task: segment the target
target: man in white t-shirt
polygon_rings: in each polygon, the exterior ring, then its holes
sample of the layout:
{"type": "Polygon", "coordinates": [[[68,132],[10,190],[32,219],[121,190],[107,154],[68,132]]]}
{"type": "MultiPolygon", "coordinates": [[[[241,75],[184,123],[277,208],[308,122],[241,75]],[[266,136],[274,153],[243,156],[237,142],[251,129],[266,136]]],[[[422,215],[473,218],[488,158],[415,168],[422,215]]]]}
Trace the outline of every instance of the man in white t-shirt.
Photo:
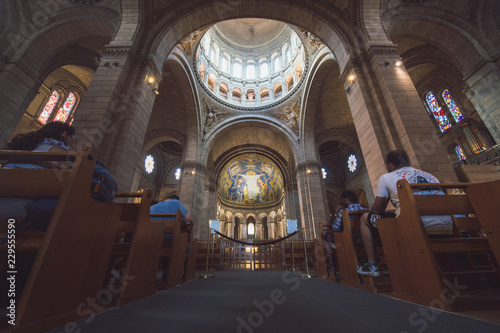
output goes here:
{"type": "MultiPolygon", "coordinates": [[[[395,150],[388,153],[386,157],[386,162],[390,172],[385,174],[380,177],[378,182],[375,201],[370,211],[361,216],[360,229],[368,260],[366,264],[357,267],[357,272],[363,275],[379,276],[381,273],[375,260],[374,239],[374,234],[378,234],[377,225],[377,220],[382,217],[395,217],[399,216],[400,210],[397,189],[397,181],[401,179],[405,179],[410,183],[439,183],[438,179],[430,173],[411,167],[408,155],[403,150],[395,150]],[[390,200],[396,209],[395,212],[385,212],[389,201],[390,200]]],[[[431,235],[451,235],[452,220],[450,215],[421,216],[426,232],[431,235]]],[[[445,194],[440,190],[415,190],[414,195],[440,195],[445,194]]]]}

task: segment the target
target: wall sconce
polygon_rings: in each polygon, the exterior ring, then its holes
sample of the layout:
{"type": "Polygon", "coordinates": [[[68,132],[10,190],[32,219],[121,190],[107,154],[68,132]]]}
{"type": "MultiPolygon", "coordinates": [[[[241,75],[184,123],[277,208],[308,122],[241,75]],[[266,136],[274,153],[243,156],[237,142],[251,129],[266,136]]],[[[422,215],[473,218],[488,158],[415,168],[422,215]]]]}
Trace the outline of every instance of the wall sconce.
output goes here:
{"type": "Polygon", "coordinates": [[[103,65],[103,66],[108,67],[109,66],[109,62],[105,62],[103,65]]]}
{"type": "Polygon", "coordinates": [[[390,63],[387,61],[386,60],[384,64],[386,68],[388,66],[389,66],[390,63]]]}
{"type": "Polygon", "coordinates": [[[117,67],[119,63],[115,61],[114,63],[113,61],[113,66],[117,67]]]}
{"type": "Polygon", "coordinates": [[[157,87],[155,78],[152,75],[147,77],[147,82],[150,86],[152,90],[155,95],[159,95],[158,87],[157,87]]]}
{"type": "Polygon", "coordinates": [[[403,65],[402,61],[399,60],[395,62],[395,66],[399,67],[403,65]]]}
{"type": "Polygon", "coordinates": [[[350,83],[351,84],[347,86],[344,90],[345,93],[348,94],[349,94],[350,91],[353,84],[354,84],[356,77],[354,74],[352,74],[348,76],[348,80],[350,83]]]}

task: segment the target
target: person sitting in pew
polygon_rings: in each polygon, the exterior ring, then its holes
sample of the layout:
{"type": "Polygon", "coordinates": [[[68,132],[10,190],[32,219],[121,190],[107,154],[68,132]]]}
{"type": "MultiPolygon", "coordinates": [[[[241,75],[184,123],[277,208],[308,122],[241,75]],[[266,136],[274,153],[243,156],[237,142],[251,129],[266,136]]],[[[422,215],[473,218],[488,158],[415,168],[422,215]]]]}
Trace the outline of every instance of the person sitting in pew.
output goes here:
{"type": "MultiPolygon", "coordinates": [[[[381,176],[378,182],[375,201],[370,211],[362,215],[360,219],[360,230],[367,256],[368,262],[361,266],[357,266],[357,272],[363,275],[380,276],[381,272],[375,259],[374,236],[378,237],[377,220],[382,217],[397,217],[400,209],[397,188],[397,181],[401,179],[405,179],[410,183],[439,183],[438,179],[430,173],[411,167],[409,158],[406,152],[401,150],[395,150],[388,153],[386,157],[386,163],[390,172],[381,176]],[[385,211],[390,200],[396,211],[385,211]]],[[[450,215],[429,215],[427,216],[422,216],[422,221],[428,235],[451,235],[452,231],[452,220],[450,215]]],[[[414,195],[440,195],[444,194],[441,190],[415,190],[414,195]]]]}
{"type": "MultiPolygon", "coordinates": [[[[193,219],[191,215],[186,208],[182,203],[177,195],[169,195],[165,201],[154,204],[150,207],[150,213],[167,213],[174,214],[180,211],[183,218],[182,222],[192,223],[193,219]]],[[[162,247],[167,248],[171,247],[172,243],[173,235],[165,232],[162,243],[162,247]]],[[[168,263],[168,258],[162,258],[161,262],[163,270],[163,277],[165,280],[166,274],[166,270],[168,263]]],[[[186,246],[186,251],[185,258],[187,259],[190,253],[191,249],[190,245],[188,242],[186,246]]],[[[151,217],[151,220],[174,220],[174,218],[151,217]]]]}
{"type": "MultiPolygon", "coordinates": [[[[17,135],[8,142],[5,147],[6,150],[16,150],[49,152],[67,152],[72,150],[76,141],[75,128],[67,124],[59,122],[50,122],[43,126],[39,130],[17,135]]],[[[36,226],[31,226],[31,230],[45,230],[57,203],[57,198],[42,198],[38,199],[30,198],[0,198],[0,215],[2,219],[13,218],[24,221],[20,224],[20,228],[30,225],[35,215],[40,225],[36,226]]],[[[41,162],[19,163],[6,163],[2,168],[22,168],[33,169],[56,168],[70,168],[72,161],[63,161],[61,162],[41,162]]]]}
{"type": "MultiPolygon", "coordinates": [[[[19,134],[6,144],[5,150],[19,150],[39,152],[61,152],[66,153],[74,150],[76,140],[76,129],[71,125],[57,121],[53,121],[46,124],[38,130],[22,134],[19,134]]],[[[40,198],[0,198],[0,217],[2,220],[10,218],[16,218],[22,222],[19,226],[20,230],[25,229],[41,231],[46,230],[57,204],[58,198],[48,197],[42,197],[40,198]]],[[[117,187],[116,183],[112,176],[98,160],[95,166],[92,182],[91,195],[94,200],[102,202],[112,202],[116,193],[117,187]]],[[[56,169],[71,169],[73,161],[69,160],[67,161],[35,162],[25,163],[7,163],[2,167],[7,168],[18,168],[41,169],[47,168],[56,169]]]]}
{"type": "Polygon", "coordinates": [[[339,203],[336,209],[336,213],[330,220],[330,228],[324,232],[322,240],[328,267],[329,270],[334,269],[332,251],[336,249],[334,240],[333,232],[343,232],[343,225],[342,216],[344,209],[350,212],[361,211],[367,211],[368,209],[358,203],[358,199],[355,193],[351,191],[346,191],[341,194],[339,199],[339,203]]]}

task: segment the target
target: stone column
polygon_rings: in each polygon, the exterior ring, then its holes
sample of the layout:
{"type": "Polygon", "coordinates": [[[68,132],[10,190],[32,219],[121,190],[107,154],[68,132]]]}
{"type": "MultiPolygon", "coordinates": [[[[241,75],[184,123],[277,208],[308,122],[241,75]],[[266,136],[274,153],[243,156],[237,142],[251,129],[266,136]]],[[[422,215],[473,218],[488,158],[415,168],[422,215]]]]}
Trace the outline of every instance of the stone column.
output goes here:
{"type": "Polygon", "coordinates": [[[317,226],[318,221],[327,221],[326,210],[324,206],[323,194],[321,184],[321,165],[317,162],[305,162],[299,164],[297,168],[297,181],[299,190],[300,198],[301,223],[299,223],[299,228],[302,227],[305,229],[305,236],[308,241],[318,237],[316,234],[317,226]]]}
{"type": "Polygon", "coordinates": [[[144,138],[156,94],[152,91],[157,87],[161,79],[160,74],[154,63],[141,61],[137,58],[133,49],[129,47],[108,47],[105,52],[84,98],[80,104],[75,117],[74,125],[77,129],[78,141],[76,146],[91,146],[97,149],[97,158],[103,161],[114,176],[117,181],[119,191],[135,191],[132,187],[135,172],[138,165],[144,138]],[[148,82],[151,77],[154,82],[148,82]]]}
{"type": "Polygon", "coordinates": [[[488,62],[465,78],[467,85],[464,90],[466,95],[474,106],[486,126],[497,144],[500,144],[500,100],[498,97],[498,93],[500,90],[500,70],[497,64],[492,62],[488,62]]]}
{"type": "Polygon", "coordinates": [[[268,233],[269,239],[276,239],[277,237],[276,230],[276,223],[274,222],[268,222],[268,233]]]}
{"type": "Polygon", "coordinates": [[[235,223],[231,221],[230,221],[228,222],[227,223],[227,233],[226,235],[231,238],[234,238],[234,225],[235,223]]]}
{"type": "Polygon", "coordinates": [[[442,181],[456,181],[456,177],[451,165],[447,154],[432,123],[404,66],[399,67],[395,66],[395,62],[400,59],[394,47],[385,47],[371,47],[366,56],[362,56],[359,61],[352,60],[342,74],[342,78],[351,110],[370,180],[374,191],[380,176],[388,171],[384,161],[386,153],[394,149],[402,149],[407,152],[413,166],[432,173],[442,181]],[[356,78],[351,82],[349,78],[352,73],[356,78]]]}
{"type": "Polygon", "coordinates": [[[205,185],[207,171],[204,165],[194,162],[187,161],[181,165],[182,173],[178,186],[178,195],[193,217],[195,224],[195,234],[202,240],[206,240],[208,236],[208,227],[210,219],[217,219],[216,188],[211,184],[205,185]]]}
{"type": "MultiPolygon", "coordinates": [[[[8,63],[0,72],[0,99],[2,102],[2,106],[0,110],[0,114],[2,118],[0,122],[0,142],[5,143],[10,137],[22,118],[29,105],[36,95],[38,86],[37,74],[30,71],[20,64],[16,63],[8,63]]],[[[2,60],[0,60],[1,65],[2,60]]]]}
{"type": "Polygon", "coordinates": [[[264,237],[264,231],[263,224],[260,222],[256,222],[255,225],[255,239],[263,239],[264,237]]]}

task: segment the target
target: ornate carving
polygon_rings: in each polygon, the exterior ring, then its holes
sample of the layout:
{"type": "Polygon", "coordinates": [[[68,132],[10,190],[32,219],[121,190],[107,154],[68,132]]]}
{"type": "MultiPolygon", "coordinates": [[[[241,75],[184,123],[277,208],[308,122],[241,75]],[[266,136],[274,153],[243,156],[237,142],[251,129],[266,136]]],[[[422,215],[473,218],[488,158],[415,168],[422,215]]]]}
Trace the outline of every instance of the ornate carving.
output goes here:
{"type": "Polygon", "coordinates": [[[68,0],[68,2],[76,4],[86,4],[91,5],[102,2],[102,0],[68,0]]]}
{"type": "Polygon", "coordinates": [[[104,52],[104,56],[124,56],[130,53],[131,49],[132,48],[114,47],[107,47],[105,51],[104,52]]]}
{"type": "Polygon", "coordinates": [[[302,33],[304,37],[309,43],[312,48],[313,46],[313,52],[312,50],[313,55],[315,53],[325,45],[319,38],[312,34],[308,31],[304,30],[302,30],[302,33]]]}
{"type": "Polygon", "coordinates": [[[293,130],[295,134],[298,134],[299,130],[299,126],[300,108],[300,99],[298,99],[293,105],[290,109],[290,107],[286,107],[284,111],[275,113],[272,115],[284,122],[287,126],[293,130]]]}
{"type": "Polygon", "coordinates": [[[227,115],[227,113],[218,111],[214,108],[210,107],[210,106],[206,101],[204,98],[203,101],[204,108],[203,110],[205,118],[204,130],[203,131],[205,135],[211,127],[218,122],[227,115]]]}
{"type": "Polygon", "coordinates": [[[196,41],[198,38],[199,31],[196,31],[192,33],[179,42],[178,46],[183,50],[186,55],[190,55],[192,53],[193,45],[196,41]]]}
{"type": "Polygon", "coordinates": [[[377,47],[379,48],[370,48],[369,53],[372,55],[378,56],[379,55],[398,55],[398,53],[396,49],[392,47],[383,48],[377,47]]]}

